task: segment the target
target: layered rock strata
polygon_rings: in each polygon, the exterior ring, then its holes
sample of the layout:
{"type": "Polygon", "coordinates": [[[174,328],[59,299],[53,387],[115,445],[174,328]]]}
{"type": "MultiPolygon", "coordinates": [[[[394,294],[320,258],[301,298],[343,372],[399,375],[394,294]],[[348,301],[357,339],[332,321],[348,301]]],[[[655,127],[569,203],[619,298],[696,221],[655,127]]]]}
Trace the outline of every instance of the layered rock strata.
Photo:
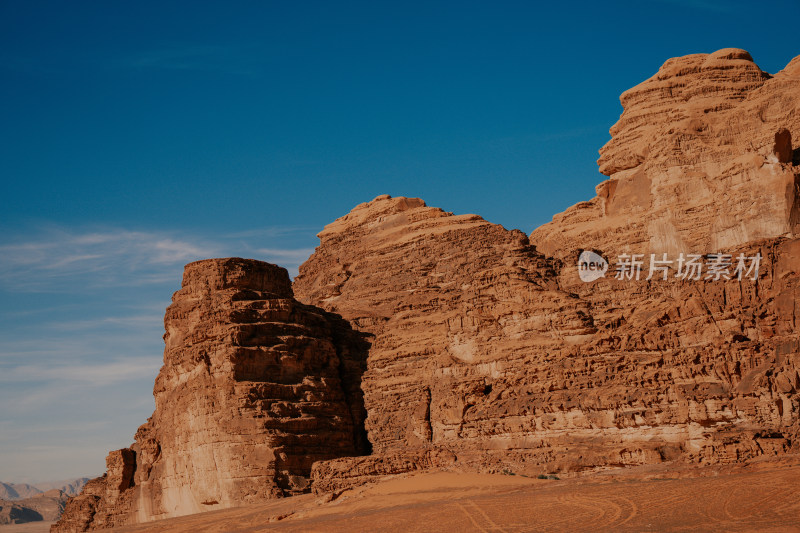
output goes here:
{"type": "Polygon", "coordinates": [[[800,134],[800,57],[775,76],[762,72],[744,50],[728,49],[669,60],[655,76],[622,95],[624,114],[611,130],[613,138],[601,151],[600,170],[611,178],[597,187],[597,198],[576,205],[532,233],[530,241],[473,216],[454,217],[414,199],[380,197],[324,228],[315,254],[302,266],[294,287],[300,299],[335,311],[375,336],[364,381],[368,432],[378,455],[358,460],[342,459],[315,467],[315,484],[334,487],[389,470],[416,469],[426,450],[447,449],[469,468],[539,472],[566,471],[677,460],[704,463],[734,462],[797,449],[800,342],[796,331],[800,246],[794,237],[798,230],[798,152],[791,140],[800,134]],[[614,273],[588,284],[578,279],[577,258],[586,249],[613,259],[624,252],[663,255],[727,253],[762,257],[758,279],[683,280],[669,267],[666,279],[614,279],[614,273]]]}
{"type": "Polygon", "coordinates": [[[425,205],[420,199],[380,197],[361,205],[320,232],[321,245],[302,267],[294,285],[297,297],[345,316],[358,328],[375,335],[363,381],[369,437],[376,453],[370,458],[346,459],[315,465],[315,484],[320,490],[358,484],[379,475],[455,463],[468,469],[544,473],[679,460],[714,463],[735,461],[788,451],[797,443],[800,338],[796,332],[800,240],[771,240],[742,249],[742,253],[763,256],[758,280],[683,281],[602,279],[582,287],[583,292],[560,289],[561,272],[576,266],[541,256],[524,235],[471,216],[455,216],[425,205]],[[455,455],[458,461],[431,461],[440,451],[455,455]]]}
{"type": "Polygon", "coordinates": [[[62,518],[52,531],[81,531],[200,512],[309,491],[310,468],[315,461],[365,452],[363,401],[359,384],[365,361],[367,342],[340,318],[294,300],[286,269],[257,261],[233,258],[199,261],[186,266],[182,286],[166,311],[164,364],[156,380],[154,390],[156,408],[150,420],[138,429],[133,446],[108,454],[106,475],[89,482],[80,496],[71,500],[62,518]]]}
{"type": "Polygon", "coordinates": [[[609,179],[596,186],[597,197],[573,206],[533,232],[531,239],[541,252],[561,258],[569,257],[575,249],[593,247],[611,256],[627,251],[676,255],[680,253],[713,253],[765,238],[796,236],[800,231],[800,179],[796,168],[800,154],[790,139],[800,139],[800,56],[773,77],[760,69],[745,50],[724,49],[711,54],[696,54],[668,60],[653,77],[623,93],[620,99],[624,110],[619,120],[611,129],[612,138],[600,151],[599,168],[609,179]]]}

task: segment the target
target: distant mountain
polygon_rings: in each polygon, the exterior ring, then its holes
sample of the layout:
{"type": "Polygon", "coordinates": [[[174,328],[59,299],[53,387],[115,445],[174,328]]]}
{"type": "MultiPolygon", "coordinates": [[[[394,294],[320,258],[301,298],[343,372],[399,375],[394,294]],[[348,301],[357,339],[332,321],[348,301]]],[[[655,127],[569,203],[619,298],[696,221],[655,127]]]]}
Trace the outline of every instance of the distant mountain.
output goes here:
{"type": "Polygon", "coordinates": [[[63,480],[50,482],[36,483],[34,487],[42,492],[50,490],[56,489],[61,491],[68,496],[73,496],[78,494],[89,480],[86,476],[80,478],[63,480]]]}
{"type": "Polygon", "coordinates": [[[16,500],[31,497],[42,492],[42,491],[28,484],[17,484],[0,482],[0,499],[7,500],[16,500]]]}
{"type": "Polygon", "coordinates": [[[36,496],[50,490],[56,489],[61,491],[68,496],[73,496],[79,493],[88,480],[85,476],[81,478],[71,479],[38,483],[34,485],[22,483],[18,484],[4,482],[0,482],[0,499],[8,501],[12,501],[24,499],[36,496]]]}
{"type": "Polygon", "coordinates": [[[7,501],[17,499],[20,497],[12,485],[0,482],[0,499],[7,500],[7,501]]]}

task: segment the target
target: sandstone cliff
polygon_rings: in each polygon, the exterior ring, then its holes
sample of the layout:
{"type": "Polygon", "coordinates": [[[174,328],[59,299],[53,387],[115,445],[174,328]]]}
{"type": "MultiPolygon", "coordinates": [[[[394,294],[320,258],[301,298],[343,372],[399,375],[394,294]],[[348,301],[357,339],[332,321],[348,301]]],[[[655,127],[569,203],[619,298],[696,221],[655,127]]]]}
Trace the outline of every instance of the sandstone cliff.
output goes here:
{"type": "Polygon", "coordinates": [[[736,461],[790,450],[797,438],[800,339],[796,332],[800,240],[769,240],[744,251],[764,256],[758,281],[634,281],[606,279],[585,286],[586,295],[559,289],[560,271],[576,267],[541,256],[523,235],[471,216],[452,216],[415,199],[380,197],[324,228],[319,248],[301,268],[294,287],[298,297],[341,314],[359,328],[375,335],[363,381],[367,416],[366,427],[375,452],[371,457],[329,461],[315,465],[316,490],[333,490],[389,473],[457,464],[470,469],[536,474],[679,460],[711,463],[736,461]]]}
{"type": "Polygon", "coordinates": [[[668,60],[654,76],[622,94],[620,99],[625,112],[611,129],[612,138],[600,151],[599,168],[609,179],[598,185],[595,199],[577,204],[533,232],[531,238],[540,251],[563,259],[579,248],[595,248],[613,256],[626,250],[641,253],[712,253],[761,239],[797,235],[800,230],[800,204],[797,197],[800,184],[795,166],[800,154],[790,139],[800,139],[800,56],[773,77],[761,70],[745,50],[724,49],[712,54],[696,54],[668,60]]]}
{"type": "Polygon", "coordinates": [[[200,512],[307,491],[311,466],[317,460],[362,453],[366,444],[363,433],[363,405],[359,385],[368,344],[340,318],[294,300],[286,269],[257,261],[232,258],[201,261],[186,265],[182,286],[166,311],[164,364],[154,384],[155,412],[136,434],[136,442],[130,448],[111,452],[107,459],[107,474],[88,483],[80,496],[72,499],[54,531],[80,531],[200,512]]]}
{"type": "Polygon", "coordinates": [[[798,227],[798,152],[790,140],[800,134],[800,57],[773,78],[759,69],[745,51],[728,49],[669,60],[654,77],[622,95],[624,112],[598,162],[610,179],[599,186],[597,198],[574,207],[533,233],[530,240],[473,216],[451,216],[416,199],[379,197],[326,227],[319,235],[320,245],[294,281],[298,299],[335,311],[375,337],[363,383],[369,436],[377,454],[368,458],[334,460],[315,465],[315,488],[331,491],[388,473],[457,464],[472,469],[541,473],[678,460],[699,463],[735,462],[797,449],[800,371],[800,338],[797,333],[800,244],[794,237],[798,227]],[[582,249],[601,251],[611,258],[621,253],[725,253],[762,257],[758,279],[680,280],[671,269],[667,279],[615,280],[612,275],[589,284],[579,281],[576,263],[582,249]]]}

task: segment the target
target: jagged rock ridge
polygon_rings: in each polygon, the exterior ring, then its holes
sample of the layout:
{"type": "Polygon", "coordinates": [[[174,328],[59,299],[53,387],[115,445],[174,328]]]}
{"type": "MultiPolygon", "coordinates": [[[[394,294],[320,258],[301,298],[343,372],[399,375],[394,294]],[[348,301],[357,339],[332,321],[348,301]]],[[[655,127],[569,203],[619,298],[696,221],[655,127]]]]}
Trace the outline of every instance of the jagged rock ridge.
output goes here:
{"type": "Polygon", "coordinates": [[[339,488],[383,474],[455,463],[473,469],[538,473],[680,460],[719,463],[784,452],[796,445],[800,356],[796,326],[800,240],[774,240],[743,251],[764,256],[759,282],[748,281],[639,283],[606,279],[584,288],[592,297],[559,288],[560,271],[576,268],[538,254],[523,235],[471,216],[455,217],[414,199],[380,197],[330,225],[320,234],[321,244],[294,281],[297,297],[335,311],[375,336],[363,380],[368,432],[376,454],[368,458],[336,460],[315,464],[317,487],[339,488]]]}

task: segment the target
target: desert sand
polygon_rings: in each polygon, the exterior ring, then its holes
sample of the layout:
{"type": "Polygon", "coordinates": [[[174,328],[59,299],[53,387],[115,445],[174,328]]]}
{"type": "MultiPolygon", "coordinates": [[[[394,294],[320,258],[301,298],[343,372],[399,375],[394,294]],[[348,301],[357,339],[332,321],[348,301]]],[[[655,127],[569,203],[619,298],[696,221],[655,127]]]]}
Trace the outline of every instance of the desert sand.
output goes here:
{"type": "Polygon", "coordinates": [[[568,479],[545,480],[514,475],[464,474],[445,472],[398,476],[376,484],[343,492],[331,501],[309,494],[251,506],[234,508],[115,529],[120,532],[173,532],[336,531],[448,531],[514,532],[560,530],[583,531],[656,531],[668,529],[674,531],[800,531],[800,456],[787,461],[756,463],[746,467],[720,467],[678,470],[655,467],[644,467],[568,479]]]}
{"type": "Polygon", "coordinates": [[[50,531],[50,526],[56,522],[42,521],[38,521],[21,524],[0,525],[0,533],[46,533],[50,531]]]}

